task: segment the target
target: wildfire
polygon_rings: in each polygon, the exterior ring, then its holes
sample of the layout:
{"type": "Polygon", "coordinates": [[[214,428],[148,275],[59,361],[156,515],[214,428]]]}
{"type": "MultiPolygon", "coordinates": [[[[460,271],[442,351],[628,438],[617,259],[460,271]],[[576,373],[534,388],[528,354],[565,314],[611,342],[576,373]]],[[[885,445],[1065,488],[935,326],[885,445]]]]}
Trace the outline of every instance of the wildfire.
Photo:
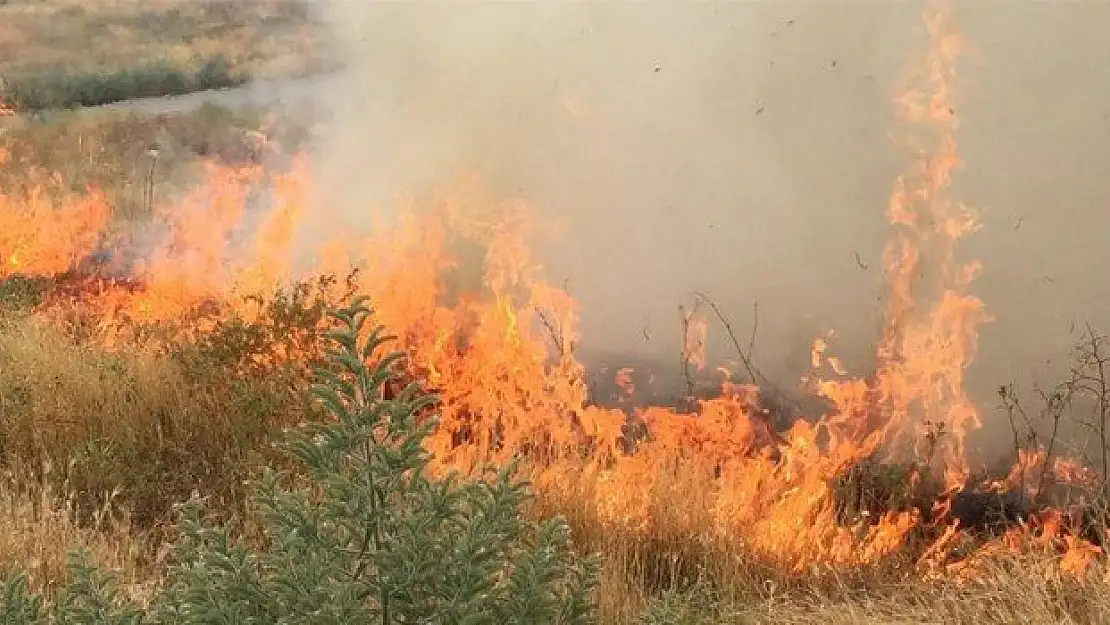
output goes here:
{"type": "MultiPolygon", "coordinates": [[[[711,538],[803,572],[816,565],[842,567],[876,564],[901,550],[924,522],[920,509],[862,511],[847,521],[837,501],[836,484],[853,466],[879,455],[899,460],[918,459],[941,475],[945,490],[938,495],[940,536],[920,560],[932,565],[947,561],[962,532],[956,524],[944,525],[952,498],[969,484],[965,437],[980,424],[979,411],[963,391],[963,372],[975,354],[977,326],[987,320],[982,302],[968,291],[979,265],[956,261],[956,245],[978,227],[973,211],[946,196],[953,172],[960,164],[956,143],[955,64],[962,45],[944,6],[940,4],[925,16],[931,48],[908,88],[895,98],[904,122],[916,132],[906,138],[915,162],[896,183],[887,214],[896,232],[884,258],[890,293],[885,330],[878,351],[883,366],[872,380],[849,379],[823,337],[814,345],[814,366],[829,363],[838,378],[817,383],[819,391],[833,402],[833,411],[812,421],[799,420],[780,433],[761,406],[758,388],[725,382],[718,397],[699,402],[695,415],[657,406],[627,411],[589,404],[584,372],[574,355],[578,310],[567,292],[541,281],[542,268],[530,255],[526,236],[535,216],[517,202],[493,202],[497,220],[483,219],[467,208],[477,203],[449,197],[430,210],[408,209],[392,222],[374,214],[374,234],[362,240],[342,236],[314,247],[315,265],[305,270],[291,261],[307,244],[298,238],[311,214],[312,180],[304,157],[276,174],[257,165],[237,168],[210,166],[206,183],[180,201],[158,207],[151,223],[131,233],[117,233],[108,199],[93,188],[83,195],[49,198],[44,194],[0,198],[0,280],[16,275],[58,276],[74,272],[106,248],[114,252],[97,275],[97,288],[79,292],[78,302],[51,300],[42,312],[79,305],[97,319],[99,336],[109,346],[125,339],[121,330],[134,324],[176,320],[206,305],[224,315],[255,315],[247,296],[270,292],[298,277],[355,272],[349,288],[371,296],[376,320],[397,336],[413,370],[441,395],[440,424],[428,444],[440,468],[467,468],[523,456],[531,461],[541,488],[571,488],[587,493],[604,522],[623,532],[653,532],[653,499],[666,489],[696,490],[705,501],[711,538]],[[447,281],[463,267],[455,252],[459,240],[483,248],[481,288],[467,290],[447,281]],[[644,427],[647,437],[635,437],[633,425],[644,427]]],[[[1098,549],[1067,532],[1061,517],[1041,521],[1036,532],[1019,528],[992,545],[1011,548],[1020,541],[1049,542],[1066,553],[1063,569],[1079,571],[1098,549]]],[[[700,370],[706,366],[707,325],[690,312],[684,315],[683,361],[700,370]]],[[[617,379],[626,396],[636,392],[626,370],[617,379]]],[[[200,336],[210,328],[199,321],[189,329],[200,336]]],[[[1059,465],[1060,475],[1079,469],[1059,465]]]]}
{"type": "MultiPolygon", "coordinates": [[[[4,226],[0,233],[0,280],[15,274],[48,275],[67,271],[93,252],[110,217],[110,210],[103,195],[91,188],[87,195],[63,197],[59,206],[52,202],[45,191],[37,190],[24,197],[14,198],[0,192],[0,222],[4,226]]],[[[9,155],[0,148],[0,167],[6,166],[9,155]]]]}
{"type": "Polygon", "coordinates": [[[904,139],[915,159],[912,168],[897,180],[887,214],[897,231],[886,252],[884,265],[890,290],[885,332],[878,351],[882,365],[876,381],[892,450],[919,458],[929,458],[944,474],[948,489],[961,489],[969,476],[964,443],[969,431],[980,426],[978,411],[963,391],[963,371],[974,356],[977,325],[986,320],[982,302],[967,290],[979,268],[976,262],[961,264],[954,257],[959,240],[979,227],[971,210],[946,196],[953,172],[961,165],[954,133],[958,126],[954,89],[957,59],[964,43],[954,30],[948,11],[940,8],[926,14],[926,24],[932,45],[922,65],[910,74],[910,86],[894,97],[901,117],[911,130],[904,139]]]}

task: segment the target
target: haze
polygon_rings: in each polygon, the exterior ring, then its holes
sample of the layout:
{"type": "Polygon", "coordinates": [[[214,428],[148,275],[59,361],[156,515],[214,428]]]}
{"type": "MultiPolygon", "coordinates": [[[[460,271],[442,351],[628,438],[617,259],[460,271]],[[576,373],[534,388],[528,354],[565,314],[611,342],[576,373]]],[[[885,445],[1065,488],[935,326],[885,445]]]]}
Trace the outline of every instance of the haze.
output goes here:
{"type": "MultiPolygon", "coordinates": [[[[357,223],[366,206],[444,182],[460,171],[478,169],[496,194],[523,197],[546,214],[566,219],[565,236],[538,242],[551,281],[568,283],[583,307],[583,349],[677,360],[680,330],[676,308],[696,289],[714,298],[746,336],[756,301],[761,315],[755,360],[770,375],[791,381],[806,370],[811,340],[827,327],[838,332],[834,349],[855,373],[867,373],[881,315],[879,258],[890,231],[884,214],[893,180],[909,158],[887,136],[894,127],[891,87],[907,62],[925,51],[921,2],[761,2],[717,3],[332,3],[326,7],[348,68],[340,89],[320,96],[343,107],[320,146],[325,188],[322,223],[357,223]]],[[[990,409],[995,387],[1011,379],[1051,381],[1085,320],[1105,328],[1110,320],[1110,283],[1102,273],[1110,264],[1110,104],[1110,46],[1105,45],[1110,3],[956,2],[958,24],[975,49],[964,60],[960,88],[961,150],[967,167],[957,175],[957,198],[979,209],[985,227],[960,247],[964,254],[982,259],[985,272],[975,288],[996,320],[983,329],[971,390],[990,409]]],[[[717,344],[712,356],[727,359],[730,351],[717,344]]],[[[724,333],[714,324],[710,337],[722,342],[724,333]]]]}

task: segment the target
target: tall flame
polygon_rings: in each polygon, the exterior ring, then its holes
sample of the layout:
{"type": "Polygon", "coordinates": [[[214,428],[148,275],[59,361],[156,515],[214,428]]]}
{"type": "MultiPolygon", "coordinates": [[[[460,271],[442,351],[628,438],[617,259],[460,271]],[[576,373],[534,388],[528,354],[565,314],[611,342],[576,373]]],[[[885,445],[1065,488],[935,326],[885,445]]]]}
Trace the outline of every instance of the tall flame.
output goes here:
{"type": "MultiPolygon", "coordinates": [[[[884,256],[889,292],[886,326],[878,349],[881,366],[873,381],[847,379],[822,338],[814,347],[814,365],[829,362],[840,378],[819,383],[835,408],[818,420],[799,420],[780,433],[761,405],[758,389],[724,380],[718,397],[698,402],[696,415],[658,406],[626,411],[589,404],[584,369],[574,356],[579,310],[568,293],[541,280],[542,266],[531,257],[527,238],[534,216],[519,202],[491,202],[464,185],[428,211],[404,210],[395,221],[368,214],[375,227],[366,239],[339,236],[316,249],[316,265],[304,273],[292,264],[298,235],[311,217],[312,180],[304,157],[276,174],[258,166],[209,168],[208,182],[181,200],[158,207],[156,225],[126,252],[142,259],[126,269],[132,289],[107,281],[71,302],[48,302],[46,306],[82,306],[96,312],[106,345],[122,339],[115,332],[131,323],[172,320],[214,301],[223,314],[252,314],[243,296],[271,291],[295,278],[361,269],[350,286],[372,297],[375,322],[387,326],[409,358],[410,374],[424,379],[441,395],[439,426],[427,442],[438,468],[464,468],[526,456],[540,487],[550,493],[576,493],[574,503],[620,533],[646,536],[668,522],[687,527],[701,539],[732,546],[800,572],[813,565],[844,567],[877,563],[902,548],[921,518],[918,511],[886,512],[845,524],[838,514],[833,482],[848,468],[882,449],[900,459],[925,458],[942,476],[951,495],[968,481],[967,436],[980,425],[978,411],[964,391],[964,371],[975,354],[977,327],[987,319],[982,302],[968,291],[980,266],[956,260],[956,244],[979,227],[973,211],[948,197],[952,174],[960,164],[956,143],[955,64],[963,43],[954,30],[948,5],[939,2],[925,14],[931,49],[894,101],[911,132],[904,138],[916,161],[897,181],[887,213],[896,233],[884,256]],[[455,253],[460,240],[483,250],[481,288],[468,289],[455,253]],[[659,510],[658,501],[690,501],[689,510],[659,510]]],[[[60,274],[74,269],[106,240],[112,211],[105,196],[94,190],[82,197],[0,197],[0,279],[16,274],[60,274]]],[[[683,361],[705,368],[706,325],[691,314],[684,317],[683,361]]],[[[951,526],[935,547],[938,552],[959,535],[951,526]]],[[[617,380],[626,393],[635,392],[625,370],[617,380]]],[[[202,334],[208,327],[197,321],[190,331],[202,334]]]]}
{"type": "Polygon", "coordinates": [[[944,476],[949,489],[961,488],[969,476],[965,438],[981,424],[977,409],[964,391],[964,371],[975,355],[978,324],[987,320],[982,301],[968,291],[981,266],[977,261],[962,263],[955,258],[959,240],[980,227],[972,209],[948,197],[953,173],[961,164],[954,132],[959,127],[955,97],[956,61],[965,43],[953,26],[950,5],[939,1],[924,14],[931,45],[923,63],[910,74],[910,85],[895,97],[901,119],[911,128],[904,141],[916,158],[911,169],[897,179],[887,214],[896,231],[883,259],[889,286],[887,321],[878,351],[881,367],[876,379],[889,445],[895,453],[929,460],[944,476]]]}

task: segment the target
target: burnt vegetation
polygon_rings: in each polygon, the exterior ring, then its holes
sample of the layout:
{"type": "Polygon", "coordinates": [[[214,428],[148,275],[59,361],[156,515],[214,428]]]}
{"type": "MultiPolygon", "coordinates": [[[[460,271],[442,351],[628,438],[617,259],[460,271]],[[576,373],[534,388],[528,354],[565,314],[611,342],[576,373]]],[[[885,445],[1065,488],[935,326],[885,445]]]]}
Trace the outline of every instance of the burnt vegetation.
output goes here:
{"type": "MultiPolygon", "coordinates": [[[[128,505],[142,511],[134,520],[151,528],[168,522],[174,503],[197,489],[211,494],[232,517],[242,519],[243,484],[258,463],[284,467],[281,457],[260,451],[283,427],[322,416],[303,399],[312,368],[324,363],[325,325],[330,302],[353,295],[354,276],[327,276],[300,283],[269,296],[250,296],[262,314],[248,321],[215,300],[170,323],[131,325],[132,340],[159,345],[187,387],[198,390],[199,405],[166,406],[169,411],[220,410],[230,419],[207,424],[204,436],[222,437],[219,445],[195,440],[200,433],[172,421],[172,412],[151,420],[149,433],[160,441],[154,447],[133,446],[130,450],[79,437],[50,452],[50,457],[70,458],[70,468],[55,476],[75,492],[90,516],[104,491],[124,492],[128,505]],[[201,335],[180,332],[208,319],[211,329],[201,335]],[[149,468],[139,474],[129,468],[137,464],[149,468]]],[[[1014,448],[992,465],[976,472],[953,493],[924,461],[890,461],[881,452],[846,467],[832,482],[838,519],[845,526],[876,522],[887,512],[916,512],[922,521],[915,544],[923,547],[938,537],[946,523],[954,521],[971,536],[985,541],[1023,525],[1036,525],[1044,515],[1058,511],[1079,536],[1102,546],[1108,517],[1102,438],[1110,430],[1106,373],[1107,338],[1090,328],[1075,350],[1075,364],[1068,378],[1051,389],[1034,389],[1035,410],[1012,384],[999,390],[1000,408],[1011,426],[1014,448]],[[1066,443],[1061,433],[1075,427],[1090,433],[1083,448],[1066,443]],[[1069,469],[1057,469],[1056,461],[1070,460],[1069,469]]],[[[113,255],[104,252],[92,255],[73,270],[47,279],[14,275],[0,282],[0,303],[10,319],[30,310],[75,304],[105,283],[141,292],[145,285],[113,270],[113,255]]],[[[616,385],[617,375],[600,375],[591,384],[591,402],[625,408],[624,451],[629,454],[653,434],[636,412],[646,405],[665,405],[697,411],[699,402],[719,396],[720,380],[709,375],[694,379],[683,367],[670,402],[616,385]]],[[[711,556],[682,547],[681,568],[669,560],[678,543],[639,545],[655,573],[644,572],[660,590],[690,585],[698,578],[699,562],[711,556]]],[[[765,420],[772,444],[805,397],[787,397],[775,388],[770,409],[753,402],[751,409],[765,420]]],[[[67,335],[82,349],[90,347],[91,330],[81,328],[96,319],[79,315],[79,307],[69,312],[67,335]]],[[[5,432],[8,467],[23,463],[19,429],[5,432]]],[[[383,386],[385,399],[397,397],[405,383],[421,383],[419,373],[410,371],[383,386]]],[[[630,378],[637,390],[652,387],[636,383],[668,370],[633,366],[630,378]]],[[[4,410],[31,409],[12,404],[9,398],[4,410]]],[[[748,361],[749,370],[760,378],[755,363],[748,361]]],[[[467,443],[466,432],[460,432],[459,445],[467,443]]]]}
{"type": "Polygon", "coordinates": [[[1089,325],[1074,347],[1073,364],[1067,378],[1050,388],[1035,388],[1025,394],[1013,383],[998,388],[998,410],[1008,421],[1013,442],[1008,452],[972,473],[963,485],[953,492],[923,462],[892,462],[878,455],[853,464],[836,481],[837,508],[842,522],[851,523],[863,518],[876,519],[888,511],[918,511],[926,532],[933,521],[958,521],[960,527],[985,540],[1020,526],[1036,525],[1043,519],[1057,515],[1072,532],[1098,546],[1106,545],[1108,520],[1106,435],[1110,422],[1107,370],[1110,340],[1089,325]]]}

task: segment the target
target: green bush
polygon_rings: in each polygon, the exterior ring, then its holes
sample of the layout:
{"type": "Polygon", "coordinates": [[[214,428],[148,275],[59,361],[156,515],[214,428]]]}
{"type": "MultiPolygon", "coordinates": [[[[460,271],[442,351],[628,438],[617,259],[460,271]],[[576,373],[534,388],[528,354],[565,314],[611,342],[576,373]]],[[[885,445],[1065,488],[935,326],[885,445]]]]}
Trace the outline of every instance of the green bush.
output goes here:
{"type": "Polygon", "coordinates": [[[720,601],[708,587],[701,585],[697,585],[683,590],[667,590],[653,598],[640,618],[641,625],[705,625],[722,621],[718,613],[720,601]]]}
{"type": "Polygon", "coordinates": [[[52,606],[29,591],[26,576],[13,578],[0,590],[0,623],[134,624],[367,623],[569,624],[595,622],[596,557],[577,557],[570,548],[567,525],[559,518],[537,525],[522,520],[521,505],[528,496],[527,485],[514,479],[512,467],[478,479],[433,479],[427,471],[429,457],[421,444],[435,423],[425,416],[436,400],[413,384],[391,397],[386,384],[397,382],[398,353],[378,354],[388,339],[377,327],[361,345],[358,338],[370,311],[359,300],[333,314],[341,326],[329,336],[339,347],[328,351],[328,366],[317,370],[322,382],[313,391],[332,419],[308,426],[287,447],[304,464],[306,480],[267,471],[258,490],[257,508],[265,529],[264,547],[257,549],[232,536],[226,526],[208,524],[196,497],[180,507],[180,534],[164,586],[149,606],[141,607],[119,597],[112,579],[89,565],[85,556],[76,553],[71,564],[72,581],[52,606]]]}

